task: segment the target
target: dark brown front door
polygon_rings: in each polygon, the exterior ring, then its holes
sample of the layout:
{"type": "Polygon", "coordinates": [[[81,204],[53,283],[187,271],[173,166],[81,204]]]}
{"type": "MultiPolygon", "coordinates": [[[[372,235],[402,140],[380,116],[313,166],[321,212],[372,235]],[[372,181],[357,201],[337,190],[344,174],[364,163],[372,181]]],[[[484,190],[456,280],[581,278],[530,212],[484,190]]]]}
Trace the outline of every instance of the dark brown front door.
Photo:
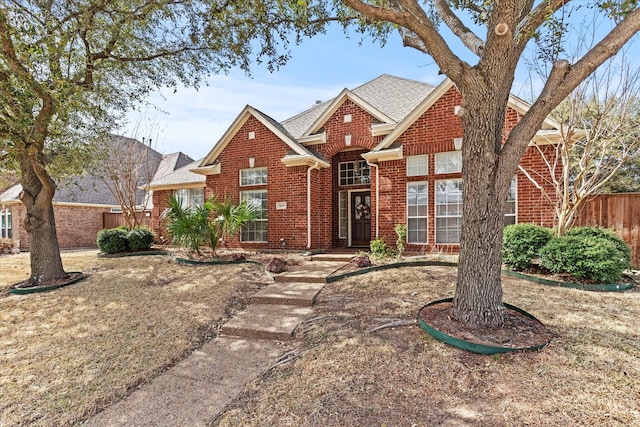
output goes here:
{"type": "Polygon", "coordinates": [[[351,246],[363,246],[368,247],[370,243],[371,233],[371,202],[370,191],[364,192],[352,192],[350,200],[351,212],[351,246]]]}

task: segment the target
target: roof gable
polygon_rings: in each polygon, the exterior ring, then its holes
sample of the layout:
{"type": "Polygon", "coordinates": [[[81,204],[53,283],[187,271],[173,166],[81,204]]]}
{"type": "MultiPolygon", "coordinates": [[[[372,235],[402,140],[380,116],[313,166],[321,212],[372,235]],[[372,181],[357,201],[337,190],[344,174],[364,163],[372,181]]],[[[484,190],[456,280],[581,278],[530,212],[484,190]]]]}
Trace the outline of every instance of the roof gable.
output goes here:
{"type": "Polygon", "coordinates": [[[313,154],[297,142],[285,128],[285,127],[270,117],[247,104],[231,125],[212,149],[203,159],[199,164],[199,168],[211,167],[225,148],[250,117],[254,117],[270,131],[285,143],[295,154],[305,156],[313,154]]]}
{"type": "Polygon", "coordinates": [[[359,107],[370,114],[378,120],[384,123],[394,123],[395,121],[390,117],[382,112],[348,89],[343,89],[343,91],[335,98],[331,101],[325,109],[316,119],[301,137],[305,137],[318,132],[322,127],[348,99],[359,107]]]}

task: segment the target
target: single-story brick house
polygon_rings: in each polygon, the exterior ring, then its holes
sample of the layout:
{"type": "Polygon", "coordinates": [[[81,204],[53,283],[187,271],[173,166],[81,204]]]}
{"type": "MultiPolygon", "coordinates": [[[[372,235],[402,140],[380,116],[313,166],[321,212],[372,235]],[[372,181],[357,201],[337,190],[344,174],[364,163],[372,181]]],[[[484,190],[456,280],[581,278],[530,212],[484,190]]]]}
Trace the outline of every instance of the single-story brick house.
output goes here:
{"type": "MultiPolygon", "coordinates": [[[[367,248],[371,240],[380,237],[392,246],[396,240],[395,225],[407,225],[407,251],[457,251],[460,237],[462,207],[461,150],[463,131],[461,121],[457,114],[461,99],[459,92],[448,78],[437,86],[387,75],[383,75],[352,90],[345,89],[331,100],[317,103],[307,110],[280,123],[250,106],[246,106],[209,153],[174,185],[171,174],[150,184],[154,194],[154,219],[166,208],[166,199],[177,190],[194,192],[194,196],[203,199],[214,195],[249,201],[261,207],[258,219],[243,229],[234,241],[226,243],[248,249],[290,249],[320,251],[341,248],[367,248]]],[[[559,138],[558,123],[547,120],[521,162],[522,170],[514,178],[509,196],[509,208],[505,215],[505,223],[528,222],[553,225],[553,211],[530,178],[537,174],[537,182],[544,183],[544,161],[533,144],[549,147],[559,138]]],[[[509,131],[526,111],[528,104],[512,95],[504,128],[509,131]]],[[[161,224],[155,222],[156,231],[162,234],[161,224]]]]}
{"type": "MultiPolygon", "coordinates": [[[[96,237],[98,232],[105,227],[105,214],[121,212],[120,204],[104,182],[96,176],[86,174],[79,176],[74,176],[59,183],[53,201],[57,235],[61,249],[96,247],[96,237]]],[[[18,184],[0,194],[0,237],[12,239],[16,247],[23,251],[29,250],[29,237],[23,226],[27,210],[19,198],[22,187],[18,184]]],[[[193,162],[193,159],[183,153],[175,153],[164,155],[137,140],[118,136],[114,136],[119,142],[131,144],[132,148],[141,147],[148,151],[149,166],[156,172],[152,175],[156,178],[172,172],[176,169],[193,162]]],[[[142,189],[137,196],[141,204],[144,197],[148,197],[142,189]]],[[[148,204],[146,209],[153,209],[148,204]]]]}

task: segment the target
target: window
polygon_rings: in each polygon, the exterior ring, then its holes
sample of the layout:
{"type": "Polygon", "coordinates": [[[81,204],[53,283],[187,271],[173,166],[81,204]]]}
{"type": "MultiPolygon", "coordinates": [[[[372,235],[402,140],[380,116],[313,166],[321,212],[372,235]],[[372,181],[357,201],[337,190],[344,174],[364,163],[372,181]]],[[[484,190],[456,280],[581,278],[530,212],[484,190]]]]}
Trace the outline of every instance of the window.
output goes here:
{"type": "Polygon", "coordinates": [[[365,160],[360,160],[356,161],[339,163],[339,186],[345,186],[363,184],[368,184],[370,181],[370,170],[365,160]]]}
{"type": "Polygon", "coordinates": [[[517,177],[514,176],[510,184],[507,199],[507,203],[504,220],[504,226],[517,223],[516,222],[517,192],[517,177]]]}
{"type": "Polygon", "coordinates": [[[255,190],[251,191],[245,191],[240,193],[241,200],[253,205],[256,207],[256,216],[255,220],[246,224],[241,231],[241,241],[246,242],[267,242],[268,238],[267,229],[268,229],[267,216],[268,211],[267,200],[267,190],[255,190]]]}
{"type": "Polygon", "coordinates": [[[338,237],[342,239],[347,238],[348,208],[348,204],[347,191],[341,190],[338,194],[338,213],[339,233],[338,237]]]}
{"type": "Polygon", "coordinates": [[[174,195],[180,202],[181,208],[187,208],[191,206],[202,206],[204,203],[204,188],[191,188],[189,189],[178,189],[174,191],[174,195]]]}
{"type": "Polygon", "coordinates": [[[435,174],[458,173],[462,171],[462,155],[461,151],[454,151],[450,152],[436,153],[435,156],[435,174]]]}
{"type": "Polygon", "coordinates": [[[427,243],[427,238],[428,232],[427,225],[428,203],[427,196],[428,186],[427,182],[413,182],[407,184],[407,243],[427,243]]]}
{"type": "Polygon", "coordinates": [[[3,209],[0,209],[0,238],[12,238],[12,230],[11,211],[7,208],[3,209]]]}
{"type": "Polygon", "coordinates": [[[428,174],[428,155],[407,156],[407,176],[422,176],[428,174]]]}
{"type": "Polygon", "coordinates": [[[245,186],[260,185],[267,184],[267,170],[266,166],[261,168],[257,168],[245,169],[240,170],[240,185],[245,186]]]}
{"type": "Polygon", "coordinates": [[[436,181],[436,190],[435,194],[436,206],[436,243],[445,244],[456,244],[460,242],[462,215],[463,192],[462,191],[462,179],[457,179],[453,180],[446,180],[436,181]]]}

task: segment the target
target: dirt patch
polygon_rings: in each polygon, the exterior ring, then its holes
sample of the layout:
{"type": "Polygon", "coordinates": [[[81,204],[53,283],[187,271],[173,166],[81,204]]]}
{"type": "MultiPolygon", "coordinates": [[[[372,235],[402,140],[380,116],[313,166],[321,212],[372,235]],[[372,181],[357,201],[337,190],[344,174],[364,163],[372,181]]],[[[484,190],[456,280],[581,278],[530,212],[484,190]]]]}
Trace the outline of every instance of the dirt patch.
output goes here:
{"type": "Polygon", "coordinates": [[[505,308],[505,321],[500,328],[480,328],[472,329],[453,319],[451,315],[453,303],[448,301],[426,306],[418,314],[427,324],[436,330],[464,341],[494,347],[513,349],[521,349],[536,348],[547,344],[551,338],[551,334],[542,323],[515,310],[505,308]]]}

